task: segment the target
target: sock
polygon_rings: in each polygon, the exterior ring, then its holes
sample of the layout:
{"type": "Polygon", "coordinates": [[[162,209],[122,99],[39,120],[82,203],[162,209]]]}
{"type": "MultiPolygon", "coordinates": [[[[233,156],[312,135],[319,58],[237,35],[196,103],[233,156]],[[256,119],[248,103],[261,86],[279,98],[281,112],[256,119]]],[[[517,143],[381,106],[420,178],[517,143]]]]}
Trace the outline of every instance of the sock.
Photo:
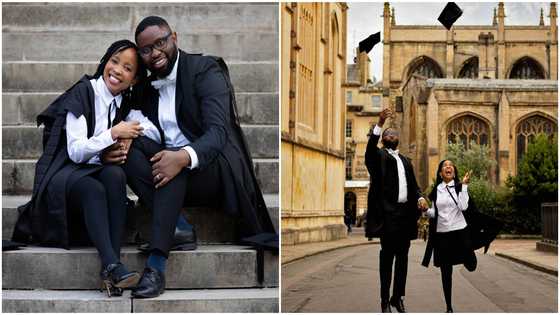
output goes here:
{"type": "Polygon", "coordinates": [[[180,214],[177,221],[177,225],[175,226],[181,230],[192,229],[192,225],[188,223],[182,214],[180,214]]]}
{"type": "Polygon", "coordinates": [[[158,250],[153,250],[148,258],[146,265],[155,269],[156,269],[162,273],[165,273],[166,262],[167,258],[160,252],[158,250]]]}

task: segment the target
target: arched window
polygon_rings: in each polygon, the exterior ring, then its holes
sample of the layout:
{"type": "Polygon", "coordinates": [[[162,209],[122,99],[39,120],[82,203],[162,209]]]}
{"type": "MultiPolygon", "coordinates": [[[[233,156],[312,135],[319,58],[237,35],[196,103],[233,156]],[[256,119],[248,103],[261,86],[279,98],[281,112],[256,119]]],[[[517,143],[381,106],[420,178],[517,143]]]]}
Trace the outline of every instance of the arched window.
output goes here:
{"type": "Polygon", "coordinates": [[[512,68],[510,75],[510,79],[545,79],[544,71],[542,67],[538,62],[533,59],[529,57],[524,57],[517,61],[512,68]]]}
{"type": "Polygon", "coordinates": [[[472,57],[466,62],[465,63],[463,67],[460,71],[458,77],[461,78],[467,78],[474,79],[478,78],[479,64],[479,62],[478,57],[472,57]]]}
{"type": "Polygon", "coordinates": [[[410,75],[417,74],[429,78],[443,78],[442,72],[440,68],[435,61],[427,57],[423,56],[418,58],[411,67],[410,75]]]}
{"type": "Polygon", "coordinates": [[[520,162],[527,150],[528,144],[532,142],[537,134],[543,133],[551,137],[556,131],[556,124],[551,120],[538,115],[536,115],[527,118],[520,122],[516,130],[517,158],[517,164],[519,165],[520,162]]]}
{"type": "Polygon", "coordinates": [[[447,131],[447,135],[448,143],[462,143],[466,149],[469,149],[472,141],[478,144],[485,145],[489,145],[489,128],[487,124],[480,119],[470,115],[466,115],[455,119],[448,124],[447,131]]]}

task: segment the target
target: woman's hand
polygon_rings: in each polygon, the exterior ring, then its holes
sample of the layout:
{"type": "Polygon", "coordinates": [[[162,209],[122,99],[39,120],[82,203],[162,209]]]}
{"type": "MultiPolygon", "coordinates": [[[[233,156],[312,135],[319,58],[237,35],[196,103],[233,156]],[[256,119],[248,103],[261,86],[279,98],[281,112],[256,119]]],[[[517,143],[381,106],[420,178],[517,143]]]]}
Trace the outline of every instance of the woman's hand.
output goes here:
{"type": "Polygon", "coordinates": [[[472,175],[472,170],[470,170],[466,172],[463,178],[462,183],[465,184],[469,184],[470,180],[470,176],[472,175]]]}
{"type": "Polygon", "coordinates": [[[113,139],[121,138],[126,139],[135,138],[141,135],[143,128],[138,121],[130,121],[126,122],[122,121],[115,126],[111,128],[111,135],[113,139]]]}

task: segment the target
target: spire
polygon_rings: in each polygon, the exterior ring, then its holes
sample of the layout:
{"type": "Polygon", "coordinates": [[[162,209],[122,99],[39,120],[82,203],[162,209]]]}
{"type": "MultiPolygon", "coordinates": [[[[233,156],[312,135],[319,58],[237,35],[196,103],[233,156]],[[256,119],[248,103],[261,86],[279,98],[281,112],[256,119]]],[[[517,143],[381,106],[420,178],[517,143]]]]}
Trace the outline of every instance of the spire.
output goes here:
{"type": "Polygon", "coordinates": [[[497,25],[497,19],[496,12],[496,8],[494,8],[493,16],[493,20],[492,25],[495,26],[497,25]]]}
{"type": "Polygon", "coordinates": [[[543,8],[541,8],[540,19],[539,25],[542,26],[544,26],[544,13],[543,8]]]}
{"type": "Polygon", "coordinates": [[[396,24],[395,13],[395,9],[393,6],[392,10],[391,21],[391,25],[395,25],[396,24]]]}
{"type": "Polygon", "coordinates": [[[550,7],[550,12],[549,17],[552,18],[556,19],[557,17],[556,4],[555,2],[551,2],[550,7]]]}
{"type": "Polygon", "coordinates": [[[498,9],[498,18],[501,19],[505,18],[506,14],[505,16],[504,4],[503,2],[499,2],[498,9]]]}

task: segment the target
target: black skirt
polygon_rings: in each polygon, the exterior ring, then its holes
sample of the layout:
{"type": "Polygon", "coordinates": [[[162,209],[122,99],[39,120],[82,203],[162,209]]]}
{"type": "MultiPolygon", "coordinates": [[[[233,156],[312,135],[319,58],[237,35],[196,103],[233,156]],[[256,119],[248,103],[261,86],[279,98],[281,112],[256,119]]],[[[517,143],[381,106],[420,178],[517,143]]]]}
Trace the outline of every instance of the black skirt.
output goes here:
{"type": "Polygon", "coordinates": [[[440,233],[436,233],[434,241],[434,266],[439,267],[442,265],[456,265],[463,264],[470,270],[476,268],[476,257],[471,245],[470,235],[468,231],[468,227],[464,228],[464,229],[440,233]]]}

